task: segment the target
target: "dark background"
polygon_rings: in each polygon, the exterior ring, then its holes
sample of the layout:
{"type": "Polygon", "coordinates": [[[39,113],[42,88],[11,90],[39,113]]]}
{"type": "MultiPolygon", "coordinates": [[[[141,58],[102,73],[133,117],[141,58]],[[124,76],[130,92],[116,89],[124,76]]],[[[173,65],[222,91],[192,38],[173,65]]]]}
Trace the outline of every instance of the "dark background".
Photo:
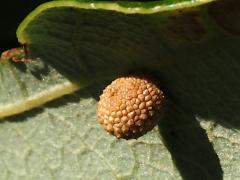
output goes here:
{"type": "Polygon", "coordinates": [[[24,1],[14,0],[8,0],[10,1],[1,2],[0,21],[1,21],[0,30],[1,34],[0,35],[0,54],[2,53],[1,52],[10,48],[18,47],[19,45],[16,36],[16,30],[18,26],[24,18],[26,16],[34,9],[39,5],[44,2],[50,1],[48,0],[28,0],[24,1]]]}

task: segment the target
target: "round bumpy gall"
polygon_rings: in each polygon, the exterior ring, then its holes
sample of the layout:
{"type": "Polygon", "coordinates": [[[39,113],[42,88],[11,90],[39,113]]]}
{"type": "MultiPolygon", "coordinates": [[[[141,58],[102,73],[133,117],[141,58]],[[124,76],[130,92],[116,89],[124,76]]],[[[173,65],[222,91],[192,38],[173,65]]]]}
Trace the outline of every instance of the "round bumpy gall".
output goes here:
{"type": "Polygon", "coordinates": [[[156,84],[152,81],[143,77],[135,76],[129,76],[127,77],[122,77],[115,80],[108,86],[104,89],[103,93],[100,97],[97,110],[98,112],[98,120],[105,130],[114,135],[118,138],[128,138],[137,137],[152,129],[156,122],[156,115],[159,115],[162,111],[164,105],[165,99],[164,94],[156,84]]]}

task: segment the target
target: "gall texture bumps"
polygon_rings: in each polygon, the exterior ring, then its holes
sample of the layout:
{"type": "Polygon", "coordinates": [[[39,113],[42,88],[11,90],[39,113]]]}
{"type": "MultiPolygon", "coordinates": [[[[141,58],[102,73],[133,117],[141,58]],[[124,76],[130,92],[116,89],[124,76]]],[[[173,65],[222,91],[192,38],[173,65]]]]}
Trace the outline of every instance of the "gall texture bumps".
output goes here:
{"type": "Polygon", "coordinates": [[[157,118],[155,117],[162,113],[163,107],[165,103],[165,97],[163,93],[157,85],[152,81],[141,76],[125,76],[127,77],[122,77],[115,80],[109,85],[104,89],[103,93],[100,97],[97,109],[98,116],[98,120],[105,130],[114,135],[118,138],[136,138],[150,130],[151,130],[156,123],[157,118]]]}

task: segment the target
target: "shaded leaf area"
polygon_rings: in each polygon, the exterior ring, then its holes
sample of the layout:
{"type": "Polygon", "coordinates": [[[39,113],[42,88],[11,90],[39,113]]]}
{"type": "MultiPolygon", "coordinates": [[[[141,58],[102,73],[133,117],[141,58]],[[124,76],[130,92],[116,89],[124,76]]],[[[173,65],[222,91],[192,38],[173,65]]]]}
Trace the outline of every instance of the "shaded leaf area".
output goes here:
{"type": "MultiPolygon", "coordinates": [[[[238,48],[240,44],[240,37],[217,23],[216,17],[222,14],[211,10],[220,5],[216,2],[211,4],[199,7],[171,12],[165,12],[146,15],[147,14],[126,14],[113,11],[103,10],[80,9],[80,5],[77,3],[76,8],[68,7],[63,3],[62,7],[51,7],[54,3],[46,4],[46,9],[42,11],[35,11],[41,13],[37,17],[33,14],[28,24],[20,28],[18,35],[21,40],[25,39],[29,46],[32,57],[40,57],[71,80],[81,82],[106,79],[112,80],[114,77],[131,72],[144,72],[152,74],[159,82],[169,96],[179,107],[184,109],[193,115],[213,120],[231,128],[239,128],[240,123],[239,116],[240,80],[236,77],[240,76],[239,53],[238,48]]],[[[227,1],[218,1],[224,3],[228,5],[227,1]]],[[[237,15],[240,11],[234,11],[237,15]]]]}
{"type": "Polygon", "coordinates": [[[219,158],[214,149],[213,145],[209,141],[205,130],[201,128],[200,124],[196,121],[196,117],[195,117],[186,111],[182,110],[172,102],[169,102],[169,107],[172,107],[166,110],[164,119],[159,122],[159,132],[162,136],[163,141],[172,156],[173,162],[178,169],[183,179],[188,180],[197,179],[201,180],[206,179],[223,179],[223,168],[225,171],[225,166],[221,167],[219,158]]]}
{"type": "Polygon", "coordinates": [[[38,0],[21,2],[21,1],[10,0],[8,1],[1,2],[2,11],[0,11],[1,28],[0,41],[0,52],[1,52],[10,48],[12,48],[18,46],[18,42],[16,36],[16,30],[18,26],[25,16],[30,12],[37,6],[44,2],[46,2],[49,0],[38,0]],[[11,16],[6,14],[11,13],[11,16]]]}

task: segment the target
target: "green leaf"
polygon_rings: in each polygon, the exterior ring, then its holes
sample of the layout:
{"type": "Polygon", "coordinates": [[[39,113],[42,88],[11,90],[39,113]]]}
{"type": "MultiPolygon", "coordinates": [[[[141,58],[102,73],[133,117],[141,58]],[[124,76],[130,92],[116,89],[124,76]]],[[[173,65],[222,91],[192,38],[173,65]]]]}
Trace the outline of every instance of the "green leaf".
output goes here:
{"type": "Polygon", "coordinates": [[[79,3],[72,1],[57,1],[44,4],[31,13],[23,22],[17,32],[20,43],[29,45],[31,55],[34,57],[40,57],[70,78],[79,82],[98,78],[101,79],[112,77],[138,68],[147,68],[159,71],[159,66],[171,68],[170,64],[172,64],[179,59],[185,59],[190,57],[184,57],[185,51],[189,51],[189,47],[195,50],[200,48],[206,44],[207,29],[198,18],[203,18],[205,6],[200,8],[195,8],[184,13],[178,12],[184,7],[194,6],[199,5],[203,1],[198,1],[194,3],[181,4],[173,6],[158,6],[154,8],[128,8],[122,7],[114,3],[79,3]],[[174,32],[173,26],[178,26],[179,32],[174,32]],[[175,16],[178,17],[175,21],[175,16]],[[173,11],[166,11],[168,9],[173,11]],[[200,45],[198,41],[202,42],[200,45]]]}
{"type": "Polygon", "coordinates": [[[20,42],[28,45],[30,52],[30,57],[42,59],[44,63],[52,67],[54,71],[81,85],[92,84],[88,87],[74,94],[66,96],[26,113],[6,119],[0,125],[1,152],[0,165],[1,179],[142,179],[237,179],[240,175],[239,167],[240,157],[239,151],[240,141],[239,127],[240,123],[239,101],[240,93],[240,68],[239,64],[240,28],[238,19],[240,10],[239,2],[235,0],[211,1],[197,0],[174,4],[169,4],[151,7],[144,3],[140,3],[143,7],[131,6],[126,2],[117,3],[113,2],[83,3],[71,1],[57,1],[44,4],[31,13],[24,21],[18,29],[18,37],[20,42]],[[102,130],[96,119],[96,104],[99,94],[108,81],[122,74],[141,71],[149,73],[154,76],[165,90],[168,100],[165,116],[160,120],[158,125],[150,132],[136,140],[119,140],[102,130]]]}

